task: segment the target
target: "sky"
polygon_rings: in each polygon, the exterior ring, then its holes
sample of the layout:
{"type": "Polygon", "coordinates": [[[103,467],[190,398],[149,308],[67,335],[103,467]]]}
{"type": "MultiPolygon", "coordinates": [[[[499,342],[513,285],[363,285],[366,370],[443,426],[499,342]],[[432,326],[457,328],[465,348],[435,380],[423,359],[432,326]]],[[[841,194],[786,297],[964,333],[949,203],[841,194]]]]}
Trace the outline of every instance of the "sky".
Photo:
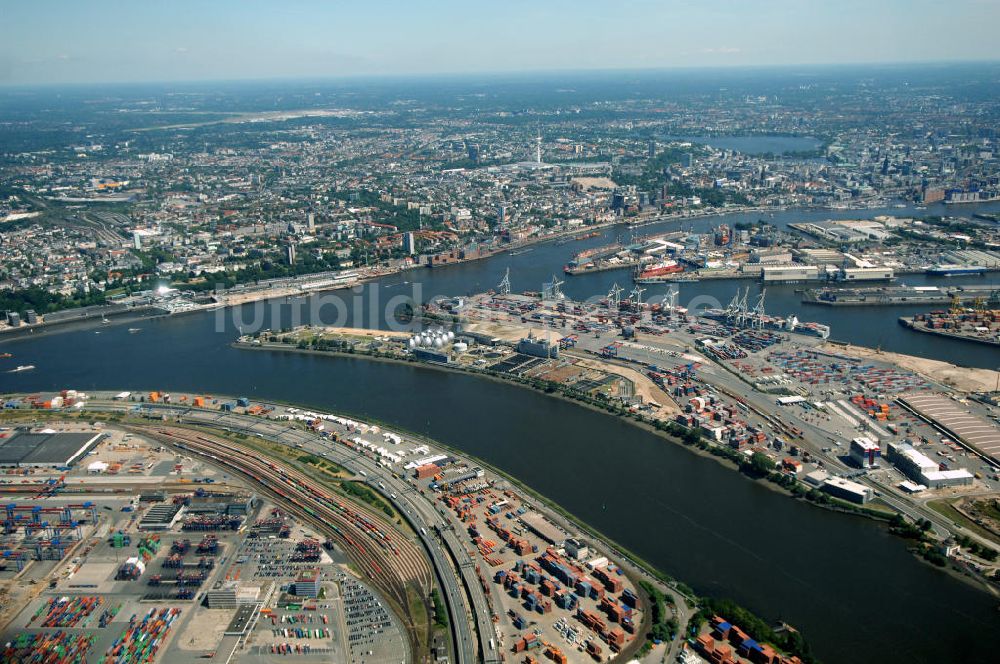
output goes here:
{"type": "Polygon", "coordinates": [[[5,32],[0,44],[0,85],[298,78],[336,78],[348,76],[606,69],[627,69],[1000,60],[1000,0],[405,0],[167,0],[4,0],[0,15],[5,32]]]}

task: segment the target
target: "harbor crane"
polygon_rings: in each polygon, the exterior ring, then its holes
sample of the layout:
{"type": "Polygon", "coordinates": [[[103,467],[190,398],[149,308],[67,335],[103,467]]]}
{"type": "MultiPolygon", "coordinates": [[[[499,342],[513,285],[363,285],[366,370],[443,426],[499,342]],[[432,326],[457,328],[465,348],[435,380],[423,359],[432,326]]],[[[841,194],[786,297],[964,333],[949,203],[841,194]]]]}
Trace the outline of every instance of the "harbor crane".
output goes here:
{"type": "Polygon", "coordinates": [[[640,312],[642,305],[642,295],[647,289],[642,288],[637,284],[631,292],[629,298],[635,310],[640,312]]]}
{"type": "Polygon", "coordinates": [[[560,288],[565,282],[560,280],[553,274],[551,281],[543,284],[542,297],[543,300],[555,300],[562,299],[564,296],[560,288]]]}
{"type": "Polygon", "coordinates": [[[499,294],[504,296],[509,295],[511,291],[510,274],[510,268],[508,267],[503,278],[500,282],[498,286],[498,290],[499,294]]]}
{"type": "Polygon", "coordinates": [[[614,283],[607,296],[609,309],[616,311],[619,309],[621,299],[621,295],[624,291],[619,287],[617,283],[614,283]]]}

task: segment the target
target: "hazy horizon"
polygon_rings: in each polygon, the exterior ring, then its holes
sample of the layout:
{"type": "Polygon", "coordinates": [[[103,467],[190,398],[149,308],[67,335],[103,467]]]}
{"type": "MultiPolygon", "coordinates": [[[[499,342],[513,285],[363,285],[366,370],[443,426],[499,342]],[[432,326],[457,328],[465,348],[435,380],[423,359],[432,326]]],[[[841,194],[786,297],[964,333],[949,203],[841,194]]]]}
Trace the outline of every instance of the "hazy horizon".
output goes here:
{"type": "Polygon", "coordinates": [[[0,46],[0,86],[138,83],[188,83],[220,81],[486,75],[577,72],[792,67],[799,66],[952,64],[1000,61],[1000,45],[991,26],[1000,25],[1000,0],[956,0],[948,4],[929,0],[846,1],[835,5],[806,6],[792,0],[721,1],[708,5],[690,0],[633,0],[613,7],[588,0],[533,3],[517,0],[498,6],[480,6],[444,0],[421,6],[390,0],[361,5],[303,1],[286,3],[227,0],[204,4],[183,0],[157,6],[108,0],[80,3],[57,0],[45,3],[21,3],[4,8],[9,37],[0,46]]]}

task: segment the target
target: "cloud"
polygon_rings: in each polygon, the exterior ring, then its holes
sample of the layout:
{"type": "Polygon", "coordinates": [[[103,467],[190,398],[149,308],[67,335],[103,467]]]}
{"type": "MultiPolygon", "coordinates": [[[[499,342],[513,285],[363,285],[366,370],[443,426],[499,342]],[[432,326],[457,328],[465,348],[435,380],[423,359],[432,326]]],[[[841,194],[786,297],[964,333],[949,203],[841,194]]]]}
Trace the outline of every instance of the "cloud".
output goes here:
{"type": "Polygon", "coordinates": [[[182,47],[177,47],[174,49],[174,53],[181,54],[185,54],[189,52],[189,49],[186,47],[180,46],[182,47]]]}
{"type": "Polygon", "coordinates": [[[719,47],[714,47],[706,48],[702,49],[702,52],[708,54],[736,54],[741,53],[742,49],[738,47],[723,46],[719,47]]]}

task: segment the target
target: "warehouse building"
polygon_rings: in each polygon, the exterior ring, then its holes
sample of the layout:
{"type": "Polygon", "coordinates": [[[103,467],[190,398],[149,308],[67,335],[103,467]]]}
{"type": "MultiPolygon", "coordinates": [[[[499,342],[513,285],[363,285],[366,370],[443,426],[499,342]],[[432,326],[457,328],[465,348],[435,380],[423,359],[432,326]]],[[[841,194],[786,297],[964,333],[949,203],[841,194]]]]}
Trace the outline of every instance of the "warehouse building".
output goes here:
{"type": "Polygon", "coordinates": [[[520,517],[521,522],[530,530],[547,542],[555,546],[562,546],[566,537],[564,533],[557,527],[538,513],[534,512],[528,512],[520,517]]]}
{"type": "Polygon", "coordinates": [[[973,484],[974,476],[965,469],[944,469],[936,462],[907,444],[889,443],[887,458],[915,483],[923,485],[928,488],[933,489],[954,486],[963,486],[973,484]]]}
{"type": "Polygon", "coordinates": [[[0,466],[13,467],[68,467],[78,461],[106,435],[95,432],[28,432],[16,431],[11,435],[0,439],[0,466]]]}
{"type": "Polygon", "coordinates": [[[884,267],[860,267],[856,268],[841,268],[839,278],[844,281],[876,281],[889,280],[893,279],[894,274],[892,268],[884,267]]]}
{"type": "Polygon", "coordinates": [[[180,519],[184,511],[184,505],[180,504],[165,503],[151,506],[139,523],[139,529],[145,531],[163,531],[170,530],[180,519]]]}
{"type": "Polygon", "coordinates": [[[783,265],[779,266],[765,266],[761,268],[761,277],[764,282],[790,282],[815,280],[819,278],[819,268],[814,265],[783,265]]]}
{"type": "Polygon", "coordinates": [[[962,407],[947,396],[937,393],[914,393],[901,396],[896,400],[904,407],[956,439],[963,444],[987,456],[993,464],[1000,463],[1000,432],[995,425],[962,407]]]}

